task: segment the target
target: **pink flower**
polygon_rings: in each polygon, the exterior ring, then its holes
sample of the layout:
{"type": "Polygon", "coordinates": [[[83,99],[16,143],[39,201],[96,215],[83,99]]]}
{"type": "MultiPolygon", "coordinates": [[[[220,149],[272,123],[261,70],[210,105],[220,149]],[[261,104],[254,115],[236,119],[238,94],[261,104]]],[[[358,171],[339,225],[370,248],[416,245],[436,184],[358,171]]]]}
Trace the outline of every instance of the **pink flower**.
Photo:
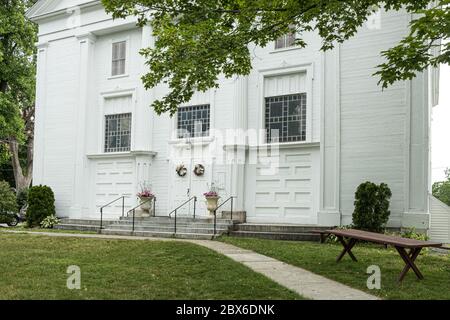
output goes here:
{"type": "Polygon", "coordinates": [[[213,191],[211,191],[204,193],[204,196],[207,197],[216,197],[218,196],[217,192],[213,191]]]}
{"type": "Polygon", "coordinates": [[[137,196],[140,197],[146,197],[151,198],[149,197],[154,197],[154,194],[149,190],[143,190],[143,191],[138,193],[137,196]]]}

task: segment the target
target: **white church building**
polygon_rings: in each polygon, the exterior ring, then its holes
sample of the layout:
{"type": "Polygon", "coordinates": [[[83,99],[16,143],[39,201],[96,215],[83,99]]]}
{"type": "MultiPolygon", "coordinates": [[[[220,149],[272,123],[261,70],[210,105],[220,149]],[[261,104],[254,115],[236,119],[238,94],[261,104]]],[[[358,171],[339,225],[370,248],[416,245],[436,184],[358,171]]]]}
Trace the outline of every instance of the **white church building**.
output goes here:
{"type": "MultiPolygon", "coordinates": [[[[321,39],[314,33],[303,35],[309,45],[303,49],[293,45],[289,35],[263,48],[251,48],[253,68],[248,76],[220,80],[220,87],[206,92],[199,92],[172,117],[166,114],[159,116],[149,106],[168,92],[164,85],[148,90],[144,89],[141,78],[148,70],[138,50],[153,46],[151,27],[137,27],[135,17],[115,20],[107,14],[99,1],[84,0],[40,0],[29,11],[27,16],[39,26],[35,142],[34,185],[43,184],[50,186],[55,192],[57,215],[74,218],[99,218],[99,207],[124,195],[127,209],[139,204],[136,195],[143,185],[150,186],[157,199],[156,216],[163,216],[194,195],[199,198],[197,215],[208,215],[202,195],[214,186],[223,200],[235,195],[235,210],[245,211],[248,223],[293,224],[329,226],[351,224],[355,189],[362,182],[386,183],[392,189],[390,226],[428,229],[430,218],[430,112],[438,97],[438,71],[431,69],[410,81],[399,82],[384,90],[377,84],[379,78],[372,76],[381,61],[380,52],[396,45],[408,31],[411,15],[401,12],[381,12],[359,30],[358,35],[328,52],[320,52],[321,39]]],[[[118,218],[122,211],[119,204],[105,213],[110,218],[118,218]]],[[[190,215],[190,209],[186,206],[183,214],[190,215]]]]}

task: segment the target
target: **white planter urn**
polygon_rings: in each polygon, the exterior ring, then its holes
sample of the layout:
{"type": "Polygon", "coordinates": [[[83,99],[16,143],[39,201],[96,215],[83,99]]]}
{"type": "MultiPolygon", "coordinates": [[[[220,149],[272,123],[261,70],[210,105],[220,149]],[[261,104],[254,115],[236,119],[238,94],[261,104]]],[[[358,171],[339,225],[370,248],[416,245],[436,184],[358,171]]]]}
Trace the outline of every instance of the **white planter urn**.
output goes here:
{"type": "Polygon", "coordinates": [[[218,205],[218,201],[220,197],[218,196],[210,196],[208,197],[204,197],[206,198],[207,210],[209,211],[210,215],[214,215],[214,211],[217,209],[218,205]]]}
{"type": "Polygon", "coordinates": [[[139,197],[140,201],[140,208],[142,211],[142,216],[149,216],[153,215],[152,209],[153,199],[155,197],[139,197]]]}

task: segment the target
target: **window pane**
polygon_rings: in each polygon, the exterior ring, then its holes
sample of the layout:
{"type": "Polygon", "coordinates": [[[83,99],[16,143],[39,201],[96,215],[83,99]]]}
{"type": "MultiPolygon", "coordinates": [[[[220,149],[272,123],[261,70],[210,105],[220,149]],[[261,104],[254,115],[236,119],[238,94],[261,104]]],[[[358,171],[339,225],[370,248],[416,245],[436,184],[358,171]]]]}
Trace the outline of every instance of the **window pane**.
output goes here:
{"type": "Polygon", "coordinates": [[[130,150],[131,140],[131,113],[122,114],[110,115],[105,116],[105,152],[122,152],[130,150]]]}
{"type": "Polygon", "coordinates": [[[201,105],[197,106],[182,107],[178,109],[178,113],[177,118],[178,122],[177,124],[178,138],[200,137],[209,135],[210,121],[210,105],[201,105]]]}
{"type": "Polygon", "coordinates": [[[266,138],[268,143],[278,140],[279,142],[306,141],[306,93],[301,94],[287,95],[283,96],[271,97],[265,98],[265,106],[266,138]],[[272,130],[278,130],[276,136],[272,130]]]}
{"type": "Polygon", "coordinates": [[[121,41],[123,42],[117,42],[112,44],[112,73],[111,71],[112,76],[124,74],[125,73],[126,55],[126,41],[121,41]]]}

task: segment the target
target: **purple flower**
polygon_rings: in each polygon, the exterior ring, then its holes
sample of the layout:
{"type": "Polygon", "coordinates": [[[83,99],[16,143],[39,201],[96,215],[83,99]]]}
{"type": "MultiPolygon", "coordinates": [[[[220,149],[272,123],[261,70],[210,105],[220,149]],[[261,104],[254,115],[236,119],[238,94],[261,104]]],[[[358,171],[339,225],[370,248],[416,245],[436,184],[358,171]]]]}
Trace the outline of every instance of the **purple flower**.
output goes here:
{"type": "Polygon", "coordinates": [[[204,196],[207,197],[216,197],[218,196],[217,192],[213,191],[211,191],[204,193],[204,196]]]}
{"type": "Polygon", "coordinates": [[[143,191],[138,193],[137,196],[140,197],[154,197],[154,194],[149,190],[143,190],[143,191]]]}

